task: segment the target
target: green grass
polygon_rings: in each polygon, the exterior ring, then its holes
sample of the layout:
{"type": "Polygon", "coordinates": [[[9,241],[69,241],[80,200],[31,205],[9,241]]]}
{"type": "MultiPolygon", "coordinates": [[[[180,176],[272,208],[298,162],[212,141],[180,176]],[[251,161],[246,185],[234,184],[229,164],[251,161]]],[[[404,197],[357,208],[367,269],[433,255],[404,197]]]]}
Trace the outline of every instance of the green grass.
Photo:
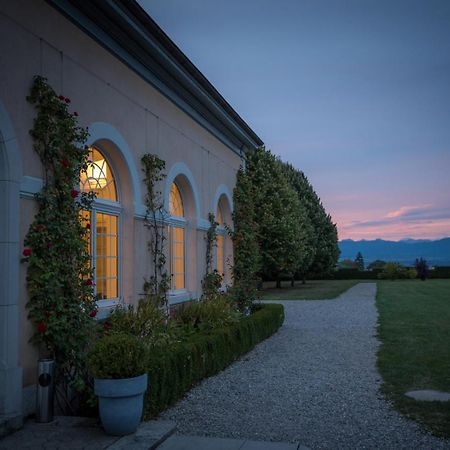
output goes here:
{"type": "Polygon", "coordinates": [[[259,293],[261,300],[309,300],[332,299],[338,296],[356,284],[364,281],[360,280],[312,280],[303,285],[301,281],[296,281],[294,287],[290,287],[290,282],[282,282],[282,288],[278,290],[275,286],[275,282],[264,283],[263,288],[259,293]]]}
{"type": "Polygon", "coordinates": [[[431,389],[450,392],[450,280],[428,280],[424,282],[417,280],[378,282],[377,306],[379,311],[379,327],[378,331],[381,344],[377,357],[377,364],[384,381],[382,388],[387,397],[392,400],[396,408],[405,415],[418,421],[438,436],[450,437],[450,402],[431,402],[417,401],[404,396],[405,392],[412,390],[431,389]]]}

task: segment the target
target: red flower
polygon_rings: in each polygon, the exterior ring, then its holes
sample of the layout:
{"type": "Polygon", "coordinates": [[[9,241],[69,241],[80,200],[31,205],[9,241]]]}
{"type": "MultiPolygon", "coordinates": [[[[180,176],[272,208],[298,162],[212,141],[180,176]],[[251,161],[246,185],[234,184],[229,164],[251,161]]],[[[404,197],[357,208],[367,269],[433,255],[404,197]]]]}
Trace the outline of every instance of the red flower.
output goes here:
{"type": "Polygon", "coordinates": [[[90,286],[94,285],[93,284],[92,278],[91,280],[90,278],[85,281],[85,285],[90,286]]]}
{"type": "Polygon", "coordinates": [[[52,242],[48,242],[50,243],[47,243],[47,248],[49,249],[53,248],[54,244],[52,242]]]}
{"type": "Polygon", "coordinates": [[[65,168],[68,168],[69,166],[69,161],[67,159],[63,159],[61,163],[65,168]]]}
{"type": "Polygon", "coordinates": [[[47,330],[47,326],[44,322],[40,322],[37,326],[37,329],[39,333],[43,333],[47,330]]]}
{"type": "Polygon", "coordinates": [[[64,100],[68,105],[71,101],[70,99],[66,97],[64,100]]]}
{"type": "Polygon", "coordinates": [[[92,310],[89,315],[91,317],[96,317],[97,313],[97,310],[92,310]]]}
{"type": "Polygon", "coordinates": [[[77,118],[78,114],[76,111],[73,113],[73,116],[76,116],[77,118]]]}
{"type": "Polygon", "coordinates": [[[75,189],[72,189],[71,192],[71,197],[75,199],[77,196],[78,198],[79,192],[79,191],[75,189]]]}
{"type": "Polygon", "coordinates": [[[59,100],[64,101],[65,99],[66,98],[62,95],[60,95],[58,96],[59,100]]]}
{"type": "Polygon", "coordinates": [[[23,256],[27,257],[31,256],[32,253],[32,249],[30,248],[25,248],[23,251],[23,256]]]}
{"type": "Polygon", "coordinates": [[[108,331],[111,327],[110,323],[106,322],[105,322],[103,326],[105,331],[108,331]]]}
{"type": "Polygon", "coordinates": [[[90,223],[87,223],[86,225],[86,229],[89,230],[91,229],[91,227],[90,223]]]}

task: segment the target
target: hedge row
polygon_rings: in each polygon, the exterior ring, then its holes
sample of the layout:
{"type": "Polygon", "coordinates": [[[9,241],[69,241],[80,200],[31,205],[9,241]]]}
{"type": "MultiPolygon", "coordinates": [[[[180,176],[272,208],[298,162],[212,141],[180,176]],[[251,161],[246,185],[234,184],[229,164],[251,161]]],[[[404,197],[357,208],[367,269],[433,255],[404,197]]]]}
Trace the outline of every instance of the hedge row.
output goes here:
{"type": "Polygon", "coordinates": [[[338,280],[348,280],[352,279],[359,280],[367,280],[378,279],[378,275],[381,271],[380,269],[376,269],[372,270],[364,271],[354,268],[350,268],[346,269],[339,269],[335,271],[326,274],[320,275],[310,275],[307,279],[318,280],[323,280],[321,279],[329,280],[333,279],[338,280]]]}
{"type": "Polygon", "coordinates": [[[282,305],[274,304],[266,304],[249,316],[242,319],[231,327],[216,329],[207,334],[198,333],[192,335],[188,341],[184,341],[172,346],[168,349],[153,352],[149,357],[148,368],[149,384],[144,403],[144,419],[150,419],[184,396],[190,388],[205,378],[213,375],[224,369],[239,357],[252,349],[256,344],[272,335],[282,324],[284,320],[284,311],[282,305]]]}
{"type": "Polygon", "coordinates": [[[436,266],[435,268],[429,271],[429,278],[436,279],[446,279],[450,278],[450,267],[448,266],[436,266]]]}

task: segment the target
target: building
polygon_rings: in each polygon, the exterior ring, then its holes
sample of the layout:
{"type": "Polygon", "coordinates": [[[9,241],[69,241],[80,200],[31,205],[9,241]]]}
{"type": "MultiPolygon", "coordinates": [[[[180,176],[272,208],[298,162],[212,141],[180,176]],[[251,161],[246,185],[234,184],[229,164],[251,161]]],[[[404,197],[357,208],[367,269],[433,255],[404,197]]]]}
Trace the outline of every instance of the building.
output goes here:
{"type": "MultiPolygon", "coordinates": [[[[144,153],[154,153],[165,161],[167,176],[163,188],[166,209],[172,213],[169,219],[171,241],[168,249],[173,273],[170,295],[171,305],[198,297],[205,268],[205,233],[208,226],[208,213],[213,212],[225,223],[231,223],[232,193],[236,174],[247,150],[263,144],[258,137],[199,71],[134,0],[49,0],[17,0],[0,4],[0,246],[1,251],[0,318],[0,429],[20,424],[22,417],[34,411],[37,351],[28,341],[34,328],[27,318],[26,266],[20,263],[24,237],[36,211],[34,195],[42,186],[42,167],[29,134],[36,111],[26,100],[34,75],[43,75],[58,93],[70,98],[83,126],[89,126],[89,141],[95,165],[82,187],[90,190],[94,179],[99,192],[92,214],[92,238],[97,243],[93,252],[100,311],[104,314],[119,302],[134,302],[138,299],[150,262],[143,219],[145,214],[144,193],[140,160],[144,153]]],[[[224,271],[226,283],[231,281],[227,261],[233,260],[231,244],[222,227],[216,259],[218,269],[224,271]]]]}

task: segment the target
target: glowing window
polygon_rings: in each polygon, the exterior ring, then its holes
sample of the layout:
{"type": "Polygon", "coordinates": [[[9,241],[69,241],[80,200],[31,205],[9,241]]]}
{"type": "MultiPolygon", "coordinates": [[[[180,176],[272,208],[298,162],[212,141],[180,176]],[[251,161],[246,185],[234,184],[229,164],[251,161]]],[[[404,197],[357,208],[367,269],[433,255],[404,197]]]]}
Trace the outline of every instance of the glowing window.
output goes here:
{"type": "Polygon", "coordinates": [[[89,153],[89,163],[86,171],[82,171],[80,175],[80,191],[88,192],[89,191],[94,191],[98,198],[113,201],[117,201],[117,196],[115,183],[111,168],[106,160],[99,150],[91,147],[89,153]]]}
{"type": "Polygon", "coordinates": [[[180,192],[176,184],[174,182],[171,187],[169,207],[170,212],[171,216],[180,217],[184,217],[184,211],[182,199],[180,192]]]}
{"type": "MultiPolygon", "coordinates": [[[[168,226],[168,246],[170,285],[170,289],[174,291],[185,289],[185,231],[184,224],[173,223],[168,226]]],[[[169,212],[172,217],[184,217],[184,208],[181,194],[176,184],[174,182],[171,187],[169,202],[169,212]]]]}
{"type": "Polygon", "coordinates": [[[80,173],[80,191],[94,191],[97,195],[91,211],[83,211],[81,215],[82,221],[86,227],[89,223],[90,233],[88,237],[94,283],[94,291],[99,301],[106,300],[117,300],[119,295],[119,204],[117,204],[117,215],[111,212],[112,207],[110,203],[106,207],[101,200],[117,201],[116,185],[112,171],[105,158],[99,150],[91,147],[89,158],[91,162],[86,172],[80,173]]]}

